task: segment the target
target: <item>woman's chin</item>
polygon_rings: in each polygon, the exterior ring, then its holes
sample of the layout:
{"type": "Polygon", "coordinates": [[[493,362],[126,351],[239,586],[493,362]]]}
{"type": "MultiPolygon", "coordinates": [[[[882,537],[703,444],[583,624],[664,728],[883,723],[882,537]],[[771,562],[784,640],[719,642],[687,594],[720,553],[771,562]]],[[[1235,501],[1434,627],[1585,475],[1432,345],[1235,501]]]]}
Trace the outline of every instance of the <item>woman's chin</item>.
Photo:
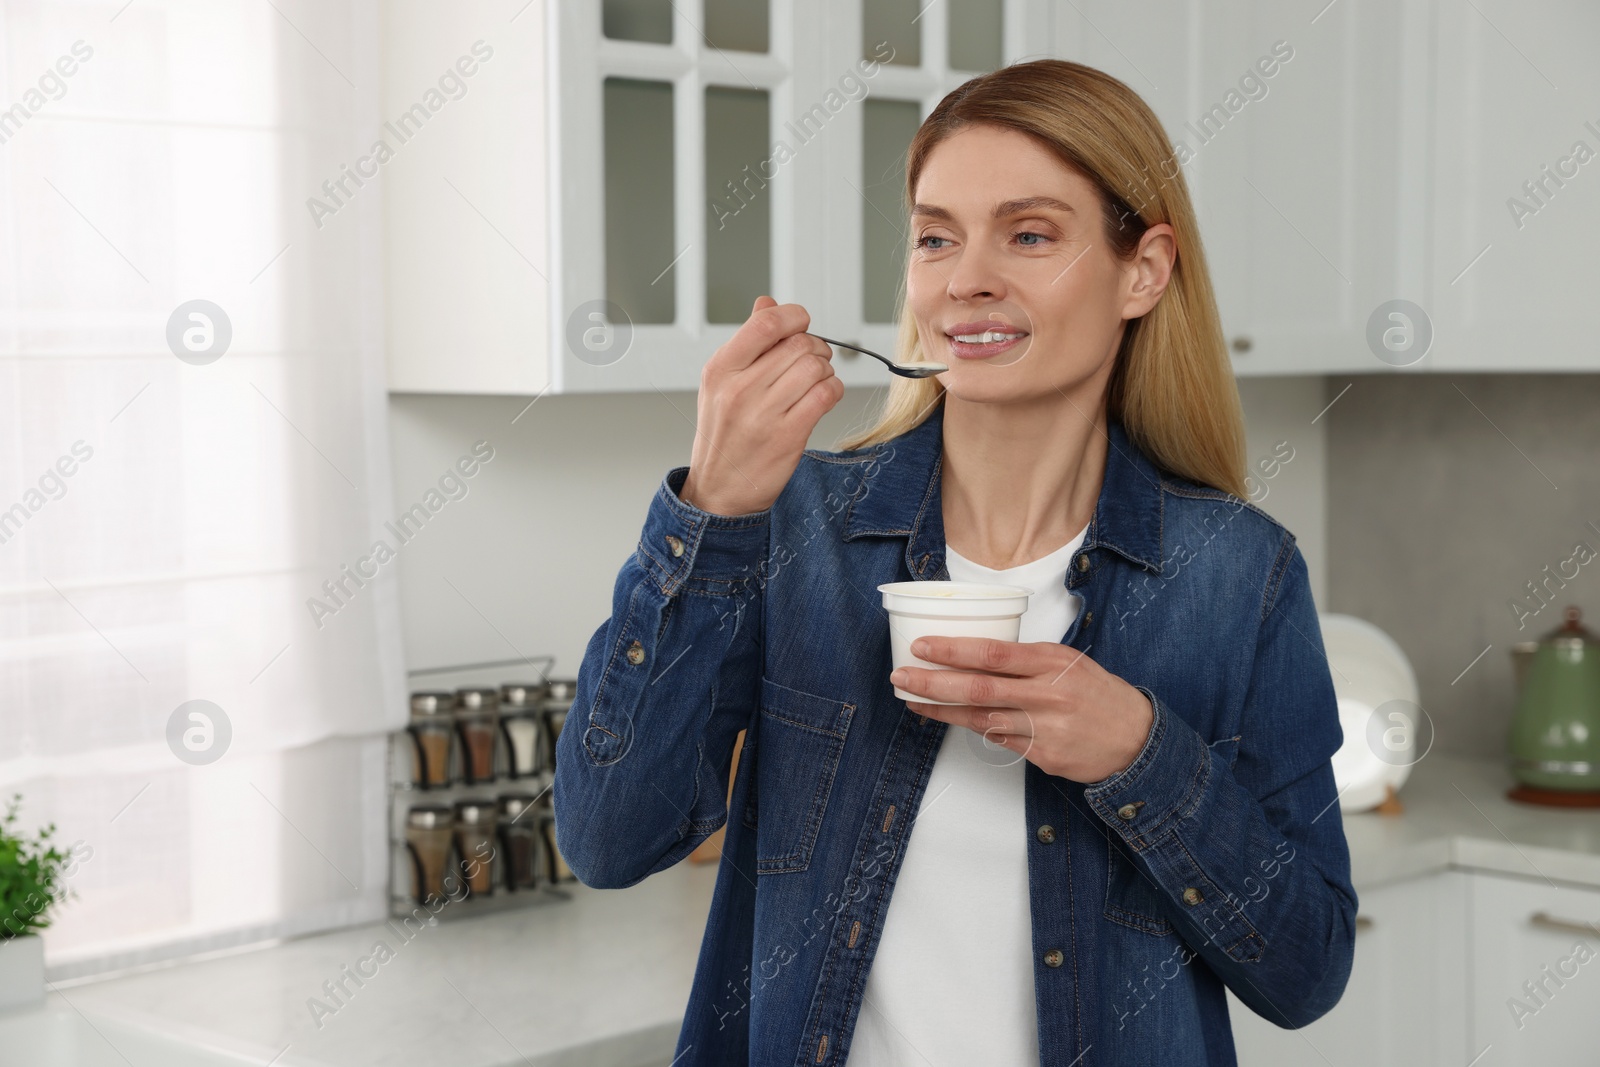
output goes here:
{"type": "Polygon", "coordinates": [[[1035,400],[1046,393],[1054,392],[1048,385],[1037,382],[1018,368],[1007,368],[979,364],[969,366],[957,365],[939,376],[948,396],[963,402],[997,404],[1035,400]]]}

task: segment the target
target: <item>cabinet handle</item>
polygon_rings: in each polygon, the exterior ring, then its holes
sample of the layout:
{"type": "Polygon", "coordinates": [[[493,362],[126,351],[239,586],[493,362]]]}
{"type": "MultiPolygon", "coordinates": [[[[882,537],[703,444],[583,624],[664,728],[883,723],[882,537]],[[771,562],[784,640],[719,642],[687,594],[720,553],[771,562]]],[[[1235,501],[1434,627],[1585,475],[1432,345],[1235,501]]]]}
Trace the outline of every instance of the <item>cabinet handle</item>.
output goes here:
{"type": "Polygon", "coordinates": [[[1534,927],[1564,932],[1591,935],[1600,933],[1600,926],[1589,922],[1558,917],[1544,911],[1538,911],[1531,915],[1529,921],[1534,927]]]}
{"type": "Polygon", "coordinates": [[[1375,923],[1369,916],[1359,915],[1355,918],[1354,925],[1356,933],[1371,929],[1375,923]]]}
{"type": "Polygon", "coordinates": [[[1231,346],[1234,352],[1242,354],[1247,353],[1253,348],[1253,341],[1249,336],[1241,335],[1236,337],[1231,341],[1231,346]]]}

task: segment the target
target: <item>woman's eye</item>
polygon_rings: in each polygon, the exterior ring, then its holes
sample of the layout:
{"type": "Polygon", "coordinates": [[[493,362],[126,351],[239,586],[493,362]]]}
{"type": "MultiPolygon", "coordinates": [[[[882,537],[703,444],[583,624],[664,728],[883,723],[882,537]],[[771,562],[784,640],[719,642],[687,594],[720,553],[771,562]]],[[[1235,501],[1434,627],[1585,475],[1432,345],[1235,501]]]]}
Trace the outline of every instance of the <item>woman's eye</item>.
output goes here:
{"type": "MultiPolygon", "coordinates": [[[[932,235],[925,235],[917,239],[915,243],[916,248],[927,251],[937,251],[949,247],[950,239],[932,235]]],[[[1026,247],[1037,247],[1051,240],[1047,235],[1029,231],[1013,235],[1018,243],[1026,247]]]]}

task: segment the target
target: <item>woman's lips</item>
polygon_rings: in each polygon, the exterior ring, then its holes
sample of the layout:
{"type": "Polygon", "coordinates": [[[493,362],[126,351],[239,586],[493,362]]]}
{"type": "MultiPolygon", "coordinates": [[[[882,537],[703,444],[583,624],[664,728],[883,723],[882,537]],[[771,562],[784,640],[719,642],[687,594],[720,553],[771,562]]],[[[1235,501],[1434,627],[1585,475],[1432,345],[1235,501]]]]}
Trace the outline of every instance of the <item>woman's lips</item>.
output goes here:
{"type": "Polygon", "coordinates": [[[989,358],[1018,346],[1028,337],[1028,333],[1009,328],[971,331],[962,330],[959,334],[946,335],[950,353],[959,359],[968,360],[989,358]],[[962,341],[959,336],[977,336],[981,335],[999,339],[979,341],[962,341]]]}

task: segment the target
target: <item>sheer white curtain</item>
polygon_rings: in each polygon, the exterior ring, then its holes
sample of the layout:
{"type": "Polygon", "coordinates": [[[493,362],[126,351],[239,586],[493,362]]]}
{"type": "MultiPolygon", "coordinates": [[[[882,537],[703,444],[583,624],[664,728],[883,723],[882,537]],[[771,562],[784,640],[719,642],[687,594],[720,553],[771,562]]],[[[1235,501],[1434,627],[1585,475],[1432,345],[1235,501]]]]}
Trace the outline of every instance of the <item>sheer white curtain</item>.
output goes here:
{"type": "Polygon", "coordinates": [[[344,574],[380,535],[391,510],[381,340],[380,181],[346,185],[338,212],[315,223],[305,203],[373,142],[381,120],[377,8],[353,0],[0,0],[0,430],[0,793],[22,792],[29,822],[56,821],[62,838],[93,849],[69,881],[76,894],[46,936],[47,967],[58,978],[381,916],[387,895],[384,735],[404,722],[404,687],[393,565],[357,583],[344,574]],[[192,766],[167,739],[174,710],[193,699],[214,703],[212,750],[232,731],[221,758],[192,766]],[[174,309],[198,299],[220,308],[232,332],[224,355],[205,363],[201,351],[224,333],[220,317],[202,305],[181,360],[167,340],[174,309]],[[317,621],[306,605],[313,596],[339,609],[317,621]]]}

